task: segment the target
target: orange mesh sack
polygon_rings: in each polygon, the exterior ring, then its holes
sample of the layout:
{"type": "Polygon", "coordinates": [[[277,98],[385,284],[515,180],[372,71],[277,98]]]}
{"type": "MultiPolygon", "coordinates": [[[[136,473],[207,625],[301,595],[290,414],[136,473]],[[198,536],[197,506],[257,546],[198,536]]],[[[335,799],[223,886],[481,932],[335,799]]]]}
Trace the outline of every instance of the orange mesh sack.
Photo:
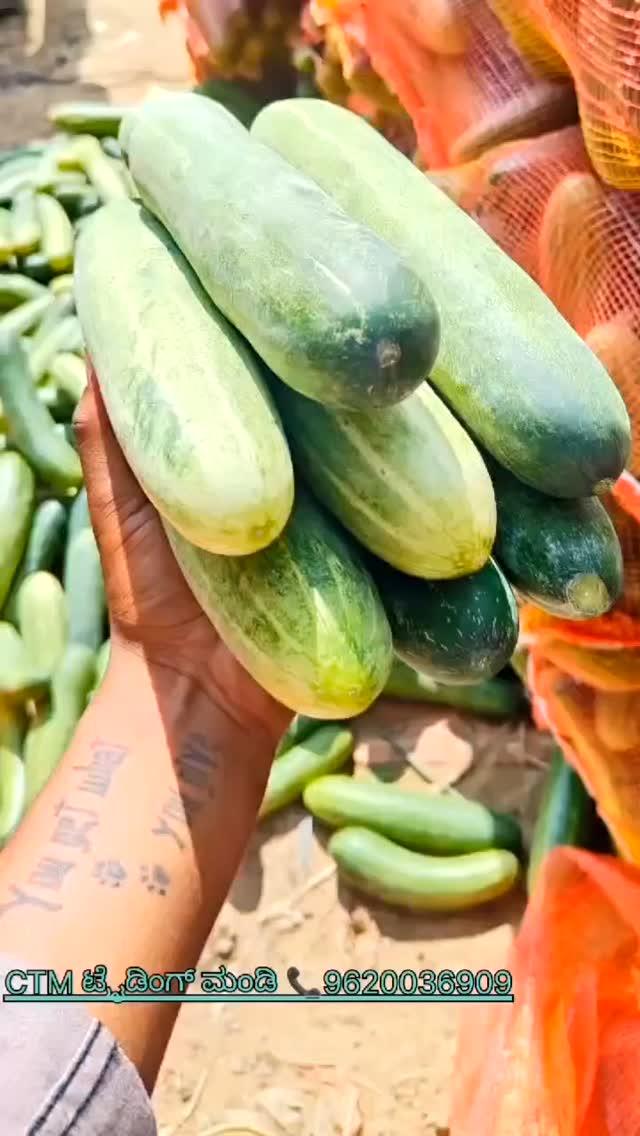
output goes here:
{"type": "Polygon", "coordinates": [[[620,189],[640,190],[640,0],[491,0],[494,9],[506,28],[512,30],[525,57],[538,58],[540,52],[550,51],[565,60],[575,82],[586,146],[594,166],[604,181],[620,189]]]}
{"type": "Polygon", "coordinates": [[[395,0],[315,0],[312,7],[322,12],[325,25],[357,26],[374,68],[410,115],[416,131],[421,161],[428,167],[451,164],[470,159],[488,147],[506,139],[535,135],[577,120],[575,96],[570,80],[522,58],[515,44],[486,0],[445,0],[399,3],[395,0]]]}
{"type": "Polygon", "coordinates": [[[454,1078],[454,1101],[449,1136],[636,1136],[640,1130],[640,1082],[637,1071],[640,1042],[640,870],[615,859],[572,849],[556,849],[546,860],[508,963],[513,975],[514,1004],[470,1006],[464,1012],[454,1078]]]}

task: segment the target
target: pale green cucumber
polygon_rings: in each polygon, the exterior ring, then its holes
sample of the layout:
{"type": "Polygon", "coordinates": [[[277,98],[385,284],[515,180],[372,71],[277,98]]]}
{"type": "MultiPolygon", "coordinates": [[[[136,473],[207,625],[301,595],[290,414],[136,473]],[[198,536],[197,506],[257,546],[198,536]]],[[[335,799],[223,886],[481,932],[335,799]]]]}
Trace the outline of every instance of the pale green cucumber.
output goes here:
{"type": "Polygon", "coordinates": [[[54,305],[55,301],[55,296],[47,290],[42,294],[17,306],[0,316],[0,329],[21,335],[25,335],[33,329],[54,305]]]}
{"type": "Polygon", "coordinates": [[[59,164],[62,169],[82,170],[100,197],[105,202],[129,196],[125,182],[102,149],[97,139],[89,135],[78,135],[59,157],[59,164]]]}
{"type": "Polygon", "coordinates": [[[67,597],[69,620],[69,641],[86,645],[95,653],[104,639],[104,626],[107,608],[104,580],[100,556],[93,531],[89,526],[74,534],[70,532],[65,556],[64,577],[64,587],[67,597]]]}
{"type": "Polygon", "coordinates": [[[36,251],[39,247],[42,236],[42,230],[37,210],[36,194],[31,188],[23,190],[15,196],[12,206],[11,217],[12,248],[17,256],[24,256],[36,251]]]}
{"type": "Polygon", "coordinates": [[[85,646],[77,643],[70,643],[56,666],[51,683],[51,705],[47,713],[42,713],[28,731],[24,746],[24,759],[26,779],[26,802],[28,807],[45,785],[68,747],[86,705],[87,696],[95,677],[95,653],[85,646]]]}
{"type": "Polygon", "coordinates": [[[14,254],[12,220],[11,212],[7,209],[0,206],[0,265],[7,265],[13,260],[14,254]]]}
{"type": "Polygon", "coordinates": [[[86,386],[87,380],[85,363],[79,356],[70,352],[58,352],[48,365],[47,373],[60,390],[64,392],[74,404],[79,401],[86,386]]]}
{"type": "Polygon", "coordinates": [[[46,294],[46,289],[43,285],[27,276],[16,272],[0,272],[0,310],[8,311],[25,302],[46,294]]]}
{"type": "Polygon", "coordinates": [[[442,324],[440,352],[430,379],[462,421],[498,461],[535,489],[560,497],[582,497],[607,490],[623,470],[630,448],[630,424],[623,400],[600,362],[531,278],[474,221],[376,130],[350,111],[320,99],[293,99],[269,105],[259,113],[250,130],[254,138],[268,145],[332,194],[345,210],[391,243],[432,291],[442,324]]]}
{"type": "Polygon", "coordinates": [[[0,453],[0,612],[3,607],[22,557],[28,537],[35,504],[35,481],[31,468],[20,454],[14,452],[0,453]]]}
{"type": "Polygon", "coordinates": [[[67,645],[69,620],[66,595],[59,580],[49,572],[37,571],[26,576],[19,589],[16,598],[16,613],[18,628],[34,672],[50,677],[67,645]]]}
{"type": "Polygon", "coordinates": [[[138,203],[112,202],[90,218],[78,244],[76,272],[77,309],[110,419],[130,466],[156,508],[182,536],[207,550],[227,555],[252,553],[272,542],[284,528],[293,502],[293,472],[286,440],[255,356],[215,309],[167,233],[138,203]]]}
{"type": "Polygon", "coordinates": [[[23,557],[13,579],[11,590],[3,610],[3,617],[13,623],[17,621],[16,600],[19,589],[23,581],[30,573],[40,571],[55,572],[61,559],[64,546],[67,523],[67,512],[62,502],[55,499],[48,499],[43,501],[35,508],[23,557]]]}
{"type": "Polygon", "coordinates": [[[0,625],[0,698],[25,700],[41,693],[46,686],[48,676],[37,672],[34,668],[23,640],[13,625],[3,621],[0,625]]]}
{"type": "Polygon", "coordinates": [[[272,387],[298,469],[316,496],[368,550],[411,576],[442,579],[465,575],[480,569],[489,558],[496,531],[496,508],[491,480],[476,446],[444,404],[425,383],[397,406],[360,412],[332,409],[305,397],[274,381],[272,387]]]}
{"type": "Polygon", "coordinates": [[[40,245],[41,252],[54,272],[64,272],[69,271],[73,264],[73,229],[64,209],[56,199],[48,194],[37,194],[37,214],[41,232],[40,245]]]}
{"type": "Polygon", "coordinates": [[[295,714],[288,728],[281,737],[274,754],[275,759],[279,758],[284,752],[293,747],[306,740],[320,726],[318,720],[301,714],[295,714]]]}
{"type": "Polygon", "coordinates": [[[207,553],[188,543],[165,523],[168,538],[187,583],[227,646],[253,678],[274,697],[295,712],[322,719],[349,718],[365,710],[379,696],[388,675],[392,658],[390,631],[377,591],[356,550],[298,486],[293,513],[282,535],[266,549],[246,557],[226,557],[207,553]]]}
{"type": "Polygon", "coordinates": [[[287,749],[272,766],[259,814],[262,819],[296,800],[314,779],[336,771],[344,766],[353,753],[354,737],[350,730],[338,724],[317,724],[317,729],[302,741],[287,749]]]}
{"type": "Polygon", "coordinates": [[[25,768],[20,756],[9,749],[0,747],[0,848],[6,844],[17,828],[23,816],[26,800],[26,783],[25,768]]]}

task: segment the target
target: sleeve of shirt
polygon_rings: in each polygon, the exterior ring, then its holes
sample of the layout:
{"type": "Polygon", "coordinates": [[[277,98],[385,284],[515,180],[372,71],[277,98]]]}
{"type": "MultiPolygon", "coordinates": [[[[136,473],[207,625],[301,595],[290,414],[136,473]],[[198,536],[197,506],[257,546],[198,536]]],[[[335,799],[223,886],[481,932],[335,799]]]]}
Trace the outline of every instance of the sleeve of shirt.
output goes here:
{"type": "MultiPolygon", "coordinates": [[[[3,1136],[114,1136],[158,1136],[149,1097],[137,1071],[108,1030],[90,1015],[82,1004],[48,1003],[12,1003],[2,1000],[0,1004],[0,1131],[3,1136]]],[[[27,970],[30,964],[0,954],[0,994],[6,995],[6,976],[10,970],[27,970]]]]}

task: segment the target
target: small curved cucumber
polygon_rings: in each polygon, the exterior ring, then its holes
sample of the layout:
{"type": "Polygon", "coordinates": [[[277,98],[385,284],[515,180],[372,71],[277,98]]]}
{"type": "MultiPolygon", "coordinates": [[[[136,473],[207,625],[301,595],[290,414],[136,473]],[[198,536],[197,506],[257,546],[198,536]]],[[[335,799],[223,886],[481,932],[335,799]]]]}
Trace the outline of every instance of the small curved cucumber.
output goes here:
{"type": "Polygon", "coordinates": [[[107,608],[103,573],[97,545],[92,528],[84,528],[69,538],[65,556],[64,583],[69,612],[69,638],[71,642],[83,644],[96,652],[104,640],[104,627],[107,608]]]}
{"type": "Polygon", "coordinates": [[[354,739],[352,732],[338,724],[323,724],[302,742],[288,749],[272,766],[259,815],[263,818],[293,802],[299,797],[304,789],[313,779],[342,767],[353,753],[354,739]]]}
{"type": "Polygon", "coordinates": [[[29,466],[20,454],[12,452],[0,454],[0,610],[1,612],[26,545],[35,505],[35,479],[29,466]]]}
{"type": "Polygon", "coordinates": [[[4,847],[17,828],[24,813],[26,798],[26,785],[25,768],[20,756],[3,746],[0,750],[0,847],[4,847]]]}
{"type": "Polygon", "coordinates": [[[14,253],[19,256],[25,256],[34,252],[39,248],[42,236],[42,230],[37,210],[36,195],[30,187],[19,192],[14,198],[11,213],[12,241],[14,253]]]}
{"type": "Polygon", "coordinates": [[[95,189],[101,199],[105,202],[110,200],[129,196],[126,186],[122,178],[102,149],[97,139],[88,134],[78,136],[60,157],[59,164],[62,169],[81,169],[95,189]]]}
{"type": "Polygon", "coordinates": [[[527,878],[527,888],[530,895],[533,891],[544,858],[555,846],[567,846],[586,847],[594,827],[595,817],[595,805],[577,773],[566,761],[560,749],[556,748],[553,753],[549,770],[545,781],[543,793],[531,840],[527,878]]]}
{"type": "Polygon", "coordinates": [[[116,137],[123,116],[131,108],[112,104],[89,101],[55,103],[47,112],[50,121],[62,132],[84,134],[102,137],[107,136],[116,137]]]}
{"type": "Polygon", "coordinates": [[[86,366],[83,360],[77,355],[70,352],[58,352],[48,365],[47,373],[60,390],[64,392],[75,405],[82,396],[87,383],[86,366]]]}
{"type": "Polygon", "coordinates": [[[74,242],[72,225],[62,205],[53,197],[48,194],[38,194],[36,199],[37,213],[41,231],[41,237],[40,242],[41,252],[54,272],[64,272],[69,271],[73,264],[73,250],[74,242]]]}
{"type": "Polygon", "coordinates": [[[303,794],[304,804],[313,815],[331,827],[339,828],[353,825],[367,827],[410,849],[446,856],[477,851],[490,848],[506,848],[518,855],[522,849],[521,828],[513,816],[492,811],[479,803],[459,797],[440,795],[431,797],[401,789],[391,784],[373,781],[357,781],[350,777],[343,776],[321,776],[308,785],[303,794]]]}
{"type": "Polygon", "coordinates": [[[44,286],[26,275],[15,273],[0,272],[0,310],[7,311],[38,296],[46,294],[46,290],[44,286]]]}
{"type": "MultiPolygon", "coordinates": [[[[78,319],[73,315],[68,315],[57,323],[53,323],[49,331],[40,335],[40,328],[28,348],[28,358],[30,371],[33,383],[37,383],[47,371],[52,361],[59,352],[75,351],[82,343],[78,319]]],[[[53,313],[52,308],[43,319],[41,327],[53,313]]],[[[56,304],[67,297],[56,297],[56,304]]]]}
{"type": "Polygon", "coordinates": [[[3,331],[23,335],[31,331],[46,315],[55,303],[55,297],[51,292],[47,291],[40,295],[23,303],[7,312],[0,317],[0,327],[3,331]]]}
{"type": "Polygon", "coordinates": [[[381,562],[373,564],[372,569],[391,628],[395,652],[407,664],[433,680],[451,685],[473,683],[493,677],[508,663],[516,646],[518,633],[518,610],[513,593],[495,562],[491,560],[480,572],[454,580],[432,581],[416,579],[400,573],[381,562]]]}
{"type": "Polygon", "coordinates": [[[45,676],[50,676],[63,653],[67,643],[69,618],[65,593],[58,579],[49,572],[39,571],[28,574],[19,588],[16,599],[16,611],[18,628],[34,671],[45,676]]]}
{"type": "Polygon", "coordinates": [[[7,622],[0,622],[0,697],[25,699],[37,695],[46,688],[47,676],[36,672],[33,667],[24,642],[14,626],[7,622]]]}
{"type": "Polygon", "coordinates": [[[69,511],[67,542],[65,557],[65,576],[68,570],[67,563],[67,559],[74,537],[83,530],[92,526],[87,493],[85,486],[83,485],[73,499],[70,506],[69,511]]]}
{"type": "Polygon", "coordinates": [[[0,399],[9,428],[9,434],[16,447],[27,459],[42,480],[56,489],[64,492],[81,485],[83,478],[81,463],[77,454],[64,438],[56,433],[53,419],[39,398],[31,377],[26,354],[17,337],[0,333],[0,399]]]}
{"type": "Polygon", "coordinates": [[[527,700],[521,682],[498,677],[470,685],[449,685],[435,682],[398,659],[395,659],[383,693],[384,697],[397,700],[448,706],[456,710],[497,719],[514,718],[526,708],[527,700]]]}
{"type": "Polygon", "coordinates": [[[275,751],[274,758],[278,758],[287,750],[305,741],[322,723],[320,720],[300,714],[295,714],[289,726],[281,738],[275,751]]]}
{"type": "Polygon", "coordinates": [[[583,620],[604,615],[620,596],[623,584],[623,561],[617,534],[603,504],[595,497],[570,500],[549,497],[517,480],[510,472],[485,456],[494,487],[498,509],[498,523],[494,555],[511,583],[522,597],[545,610],[564,619],[583,620]]]}
{"type": "Polygon", "coordinates": [[[51,685],[51,709],[32,725],[26,736],[24,748],[24,759],[26,778],[26,801],[29,806],[47,782],[67,748],[86,705],[87,696],[95,677],[95,654],[89,648],[77,643],[71,643],[67,647],[52,676],[51,685]]]}
{"type": "Polygon", "coordinates": [[[375,832],[359,827],[347,827],[333,834],[327,849],[335,861],[344,880],[362,892],[396,906],[417,911],[451,912],[472,908],[491,901],[509,892],[518,878],[519,862],[510,851],[495,849],[448,857],[433,857],[407,850],[375,832]]]}
{"type": "Polygon", "coordinates": [[[38,571],[52,571],[56,569],[63,550],[67,523],[67,513],[63,504],[55,499],[48,499],[41,502],[35,509],[23,557],[14,578],[4,610],[4,618],[15,623],[17,618],[16,605],[17,594],[21,584],[28,574],[38,571]]]}

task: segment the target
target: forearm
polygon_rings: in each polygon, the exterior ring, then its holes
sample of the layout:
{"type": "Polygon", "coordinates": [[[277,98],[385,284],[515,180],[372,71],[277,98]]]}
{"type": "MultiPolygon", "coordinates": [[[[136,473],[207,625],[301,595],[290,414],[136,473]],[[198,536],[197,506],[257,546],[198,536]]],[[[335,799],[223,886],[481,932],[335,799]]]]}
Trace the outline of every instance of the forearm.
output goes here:
{"type": "MultiPolygon", "coordinates": [[[[73,970],[78,990],[83,969],[104,963],[111,987],[122,981],[128,965],[139,965],[150,971],[177,971],[194,966],[239,865],[253,827],[266,780],[274,739],[265,726],[245,727],[229,718],[192,682],[166,668],[149,669],[141,657],[116,649],[102,688],[82,720],[67,754],[0,859],[0,943],[3,949],[60,971],[73,970]]],[[[153,1083],[178,1006],[104,1003],[90,1008],[116,1035],[149,1086],[153,1083]]]]}

